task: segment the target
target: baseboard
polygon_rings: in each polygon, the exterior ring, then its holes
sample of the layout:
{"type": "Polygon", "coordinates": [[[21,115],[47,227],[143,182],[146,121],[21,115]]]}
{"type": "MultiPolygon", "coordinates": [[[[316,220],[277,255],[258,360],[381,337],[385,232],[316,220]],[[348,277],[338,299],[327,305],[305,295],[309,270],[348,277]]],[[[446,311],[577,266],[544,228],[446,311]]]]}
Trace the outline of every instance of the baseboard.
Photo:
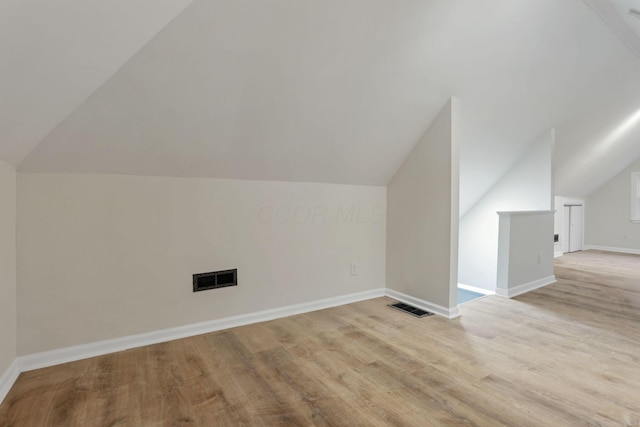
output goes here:
{"type": "Polygon", "coordinates": [[[424,300],[413,297],[391,289],[386,288],[385,292],[386,296],[416,307],[445,317],[451,319],[459,317],[460,315],[457,307],[452,308],[450,309],[424,300]]]}
{"type": "Polygon", "coordinates": [[[493,291],[482,288],[472,286],[463,284],[462,283],[458,283],[458,288],[478,293],[485,295],[495,295],[495,292],[493,291]]]}
{"type": "Polygon", "coordinates": [[[507,289],[503,288],[496,288],[496,295],[504,297],[511,298],[522,294],[548,285],[557,282],[555,275],[547,277],[512,287],[507,289]]]}
{"type": "Polygon", "coordinates": [[[585,245],[584,249],[587,250],[598,250],[610,252],[614,252],[640,255],[640,249],[624,248],[595,245],[585,245]]]}
{"type": "Polygon", "coordinates": [[[560,257],[564,254],[563,253],[562,251],[556,251],[558,252],[554,252],[554,258],[560,257]]]}
{"type": "Polygon", "coordinates": [[[20,374],[18,367],[17,359],[14,360],[4,373],[0,377],[0,404],[1,404],[20,374]]]}
{"type": "Polygon", "coordinates": [[[343,305],[384,296],[386,291],[382,288],[373,290],[356,293],[262,311],[253,313],[193,324],[135,335],[54,350],[17,357],[16,371],[24,372],[74,361],[107,354],[130,349],[217,331],[290,316],[343,305]]]}

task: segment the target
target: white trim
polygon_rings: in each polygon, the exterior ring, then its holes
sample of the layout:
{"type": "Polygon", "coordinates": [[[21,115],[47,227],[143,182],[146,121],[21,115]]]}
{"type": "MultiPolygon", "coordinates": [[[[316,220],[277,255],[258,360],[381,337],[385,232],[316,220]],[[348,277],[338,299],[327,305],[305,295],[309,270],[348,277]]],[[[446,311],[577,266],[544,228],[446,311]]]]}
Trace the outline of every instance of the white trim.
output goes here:
{"type": "Polygon", "coordinates": [[[309,312],[385,296],[385,290],[382,288],[335,297],[268,310],[182,326],[156,331],[59,349],[17,357],[17,370],[23,372],[102,355],[139,347],[241,326],[309,312]]]}
{"type": "Polygon", "coordinates": [[[583,248],[586,250],[598,250],[610,252],[614,252],[630,254],[639,254],[640,256],[640,249],[624,248],[595,245],[587,245],[583,248]]]}
{"type": "Polygon", "coordinates": [[[498,216],[529,216],[540,215],[555,214],[555,210],[531,210],[527,211],[497,211],[498,216]]]}
{"type": "Polygon", "coordinates": [[[483,288],[476,287],[460,283],[458,283],[457,287],[461,289],[483,294],[484,295],[495,295],[495,291],[488,290],[483,288]]]}
{"type": "Polygon", "coordinates": [[[554,258],[557,258],[562,256],[563,254],[563,252],[561,251],[555,251],[554,254],[554,258]]]}
{"type": "Polygon", "coordinates": [[[7,395],[20,374],[18,367],[17,359],[14,360],[4,373],[0,377],[0,405],[4,399],[7,395]]]}
{"type": "Polygon", "coordinates": [[[385,292],[386,296],[397,300],[404,303],[409,304],[421,309],[432,312],[441,316],[443,316],[449,319],[453,319],[460,316],[457,306],[452,308],[448,308],[417,298],[413,297],[391,289],[386,288],[385,292]]]}
{"type": "Polygon", "coordinates": [[[526,283],[505,289],[506,288],[496,288],[496,295],[504,297],[511,298],[522,294],[548,285],[557,282],[555,275],[552,275],[547,277],[526,283]]]}
{"type": "Polygon", "coordinates": [[[128,336],[28,355],[18,357],[0,379],[0,397],[2,392],[7,393],[21,372],[33,370],[130,349],[231,328],[338,306],[385,296],[407,303],[450,319],[456,318],[460,316],[457,306],[450,309],[389,289],[380,288],[373,290],[320,300],[242,315],[187,325],[135,335],[128,336]]]}

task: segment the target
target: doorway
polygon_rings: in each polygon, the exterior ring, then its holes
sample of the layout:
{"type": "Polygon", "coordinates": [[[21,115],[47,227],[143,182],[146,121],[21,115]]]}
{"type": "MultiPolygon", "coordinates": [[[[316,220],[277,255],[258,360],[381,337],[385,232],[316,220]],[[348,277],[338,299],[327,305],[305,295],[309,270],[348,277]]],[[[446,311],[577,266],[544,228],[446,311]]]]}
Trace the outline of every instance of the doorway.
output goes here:
{"type": "Polygon", "coordinates": [[[583,227],[584,209],[583,205],[569,205],[565,204],[563,207],[563,228],[562,253],[581,251],[583,248],[583,227]]]}

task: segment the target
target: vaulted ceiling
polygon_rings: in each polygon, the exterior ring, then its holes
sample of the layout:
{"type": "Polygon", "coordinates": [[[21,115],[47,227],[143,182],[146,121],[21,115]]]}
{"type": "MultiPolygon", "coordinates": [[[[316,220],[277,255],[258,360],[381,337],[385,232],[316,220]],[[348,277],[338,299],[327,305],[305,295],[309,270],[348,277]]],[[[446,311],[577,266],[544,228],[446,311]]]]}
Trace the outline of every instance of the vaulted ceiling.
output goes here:
{"type": "Polygon", "coordinates": [[[633,48],[640,30],[623,12],[639,0],[446,0],[125,0],[60,0],[3,0],[0,4],[0,156],[25,172],[77,172],[326,182],[385,185],[449,97],[458,96],[463,112],[461,127],[461,209],[466,210],[508,169],[536,136],[549,127],[557,128],[557,192],[571,196],[592,191],[640,155],[640,128],[633,123],[618,131],[640,107],[640,59],[633,48]]]}

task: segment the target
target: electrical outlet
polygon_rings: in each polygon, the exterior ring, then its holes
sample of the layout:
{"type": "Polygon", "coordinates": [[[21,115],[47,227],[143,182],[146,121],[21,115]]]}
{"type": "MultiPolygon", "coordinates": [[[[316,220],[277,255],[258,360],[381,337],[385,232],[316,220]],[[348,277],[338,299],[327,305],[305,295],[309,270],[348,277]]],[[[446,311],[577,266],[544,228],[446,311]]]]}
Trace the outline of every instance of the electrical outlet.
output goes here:
{"type": "Polygon", "coordinates": [[[350,268],[351,276],[357,276],[358,274],[358,265],[354,262],[352,262],[350,268]]]}

